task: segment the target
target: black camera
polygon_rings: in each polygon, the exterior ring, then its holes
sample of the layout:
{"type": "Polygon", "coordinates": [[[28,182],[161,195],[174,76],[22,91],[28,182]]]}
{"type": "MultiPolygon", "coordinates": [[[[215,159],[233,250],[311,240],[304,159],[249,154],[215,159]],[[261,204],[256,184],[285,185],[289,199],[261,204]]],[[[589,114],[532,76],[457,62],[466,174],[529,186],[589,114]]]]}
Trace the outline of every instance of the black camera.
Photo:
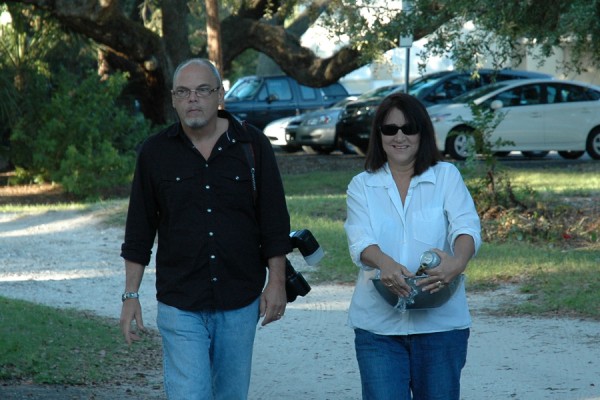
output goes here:
{"type": "MultiPolygon", "coordinates": [[[[290,236],[292,247],[298,249],[304,258],[308,265],[316,265],[322,258],[324,254],[322,249],[310,231],[306,229],[291,232],[290,236]]],[[[287,301],[292,302],[296,300],[297,296],[304,296],[311,291],[311,287],[302,275],[294,269],[290,261],[286,257],[286,287],[287,301]]]]}

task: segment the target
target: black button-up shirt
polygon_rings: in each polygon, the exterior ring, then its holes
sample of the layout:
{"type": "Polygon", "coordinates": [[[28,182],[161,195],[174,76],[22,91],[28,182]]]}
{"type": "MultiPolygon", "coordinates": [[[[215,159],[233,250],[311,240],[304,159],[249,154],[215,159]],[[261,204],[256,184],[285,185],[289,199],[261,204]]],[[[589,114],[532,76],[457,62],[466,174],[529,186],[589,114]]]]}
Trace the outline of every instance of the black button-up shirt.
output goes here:
{"type": "Polygon", "coordinates": [[[227,112],[220,110],[219,116],[229,118],[229,129],[218,140],[208,161],[195,148],[178,123],[147,139],[141,147],[134,176],[121,255],[124,259],[148,266],[155,237],[158,232],[158,241],[156,258],[157,298],[160,302],[185,310],[232,309],[243,307],[253,301],[262,291],[266,276],[265,259],[286,254],[292,250],[289,237],[290,225],[281,177],[271,145],[266,136],[251,126],[243,126],[227,112]],[[248,153],[244,148],[244,143],[252,144],[248,153]],[[252,163],[257,171],[253,178],[252,163]]]}

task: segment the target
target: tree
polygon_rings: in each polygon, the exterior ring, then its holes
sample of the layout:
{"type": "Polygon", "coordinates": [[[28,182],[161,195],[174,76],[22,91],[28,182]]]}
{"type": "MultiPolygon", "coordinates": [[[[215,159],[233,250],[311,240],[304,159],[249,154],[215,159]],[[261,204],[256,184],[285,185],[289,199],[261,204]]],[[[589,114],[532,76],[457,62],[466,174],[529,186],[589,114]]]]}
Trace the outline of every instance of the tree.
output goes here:
{"type": "MultiPolygon", "coordinates": [[[[473,67],[489,56],[494,65],[502,65],[535,47],[541,46],[543,56],[549,55],[556,46],[569,46],[574,64],[565,67],[581,68],[585,64],[600,65],[600,8],[594,0],[532,0],[525,2],[499,2],[491,0],[454,0],[450,1],[416,0],[410,16],[403,14],[395,1],[365,0],[358,5],[352,0],[231,0],[221,3],[222,73],[227,76],[234,61],[247,50],[253,49],[271,58],[285,73],[310,86],[325,86],[375,59],[385,51],[397,46],[398,36],[412,32],[415,40],[431,34],[431,40],[424,56],[450,52],[460,67],[473,67]],[[321,56],[301,44],[301,35],[318,21],[330,29],[332,41],[339,41],[339,47],[333,54],[321,56]],[[462,34],[463,23],[473,21],[477,29],[466,36],[462,34]]],[[[200,0],[79,0],[5,0],[0,3],[20,3],[44,10],[67,30],[86,36],[102,46],[105,63],[113,68],[129,72],[132,80],[139,83],[137,90],[144,114],[158,124],[166,121],[170,108],[169,90],[174,66],[190,56],[208,56],[205,24],[199,24],[198,19],[206,18],[200,0]]]]}

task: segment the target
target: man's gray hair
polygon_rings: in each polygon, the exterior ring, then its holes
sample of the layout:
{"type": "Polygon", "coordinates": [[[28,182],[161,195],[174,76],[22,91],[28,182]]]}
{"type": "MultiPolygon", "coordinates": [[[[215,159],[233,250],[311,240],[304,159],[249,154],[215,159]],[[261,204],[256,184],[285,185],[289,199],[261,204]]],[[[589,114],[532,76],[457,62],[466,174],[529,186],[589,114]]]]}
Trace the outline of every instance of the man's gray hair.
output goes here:
{"type": "Polygon", "coordinates": [[[185,61],[180,64],[179,65],[174,72],[173,79],[173,83],[175,82],[177,77],[182,69],[187,66],[193,64],[205,66],[209,68],[217,80],[219,88],[222,86],[222,81],[220,73],[216,66],[209,60],[204,58],[193,58],[185,61]]]}

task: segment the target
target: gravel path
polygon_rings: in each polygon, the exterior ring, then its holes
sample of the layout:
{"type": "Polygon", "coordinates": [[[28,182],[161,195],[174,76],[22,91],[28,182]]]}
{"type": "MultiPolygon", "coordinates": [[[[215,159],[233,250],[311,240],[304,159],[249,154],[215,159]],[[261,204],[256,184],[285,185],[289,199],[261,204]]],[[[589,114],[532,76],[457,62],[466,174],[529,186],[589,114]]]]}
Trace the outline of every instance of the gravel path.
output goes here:
{"type": "MultiPolygon", "coordinates": [[[[577,400],[600,400],[600,323],[569,319],[523,318],[492,317],[486,310],[517,298],[510,288],[480,296],[469,294],[474,321],[472,329],[467,366],[463,372],[463,400],[507,399],[540,400],[544,399],[577,400]]],[[[55,211],[36,215],[0,214],[0,295],[32,301],[56,307],[89,310],[101,316],[118,318],[121,306],[120,297],[123,287],[123,263],[118,254],[123,234],[120,229],[106,228],[99,224],[97,215],[75,211],[55,211]]],[[[250,399],[331,400],[347,400],[360,399],[360,385],[353,345],[353,333],[346,325],[346,312],[352,292],[352,286],[332,285],[314,285],[310,294],[289,305],[286,316],[279,322],[257,330],[250,399]]],[[[20,388],[0,386],[0,399],[94,399],[99,400],[121,398],[153,400],[164,398],[159,390],[141,395],[124,387],[103,388],[91,396],[89,392],[76,392],[77,388],[35,387],[20,388]]],[[[146,326],[155,328],[154,271],[149,268],[144,279],[141,292],[146,326]]],[[[301,258],[294,255],[293,263],[300,271],[305,267],[301,258]]],[[[147,373],[160,383],[160,369],[147,373]]]]}

